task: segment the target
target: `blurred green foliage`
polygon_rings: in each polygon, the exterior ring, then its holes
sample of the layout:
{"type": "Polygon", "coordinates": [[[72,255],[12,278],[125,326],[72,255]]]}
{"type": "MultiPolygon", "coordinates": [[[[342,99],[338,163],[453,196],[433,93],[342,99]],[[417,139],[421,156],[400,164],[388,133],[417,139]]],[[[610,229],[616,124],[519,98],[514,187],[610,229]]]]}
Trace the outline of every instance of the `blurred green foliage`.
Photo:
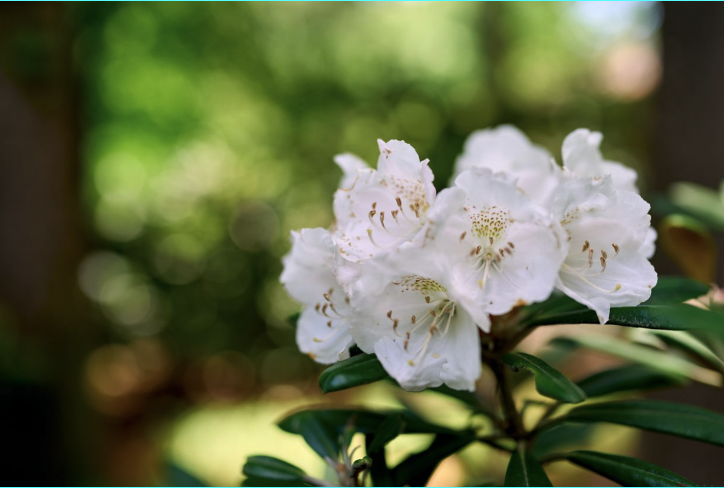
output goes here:
{"type": "Polygon", "coordinates": [[[285,319],[298,309],[277,282],[291,229],[331,225],[331,198],[340,176],[331,156],[349,150],[374,163],[378,138],[407,140],[430,162],[439,188],[446,186],[455,158],[470,131],[501,123],[513,123],[558,155],[561,137],[580,126],[604,131],[606,157],[640,168],[647,159],[648,94],[654,89],[659,74],[655,38],[658,17],[655,5],[595,6],[564,3],[368,3],[148,3],[76,4],[73,8],[81,24],[74,55],[82,74],[84,110],[84,198],[88,223],[98,240],[79,270],[80,287],[97,305],[98,316],[108,324],[116,342],[155,336],[180,360],[190,362],[226,351],[221,357],[249,387],[307,381],[316,366],[296,351],[293,328],[285,319]]]}

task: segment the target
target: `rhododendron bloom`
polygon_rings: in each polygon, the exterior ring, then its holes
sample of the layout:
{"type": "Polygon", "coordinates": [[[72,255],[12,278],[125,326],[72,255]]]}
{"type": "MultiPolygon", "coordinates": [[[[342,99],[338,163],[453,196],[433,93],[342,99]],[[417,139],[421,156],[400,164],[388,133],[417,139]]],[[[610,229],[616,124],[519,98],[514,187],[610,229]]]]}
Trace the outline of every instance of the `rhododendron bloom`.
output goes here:
{"type": "Polygon", "coordinates": [[[296,339],[301,351],[310,355],[315,361],[326,364],[333,363],[346,356],[352,342],[349,330],[351,310],[348,297],[338,284],[334,274],[335,246],[330,234],[326,229],[314,228],[292,233],[292,251],[283,258],[284,270],[280,279],[291,296],[306,307],[298,320],[296,339]]]}
{"type": "Polygon", "coordinates": [[[476,131],[468,137],[465,143],[464,151],[457,159],[454,172],[455,176],[470,168],[485,168],[497,173],[505,173],[509,175],[515,180],[518,187],[539,203],[544,205],[548,203],[558,183],[561,170],[549,153],[542,147],[532,144],[524,134],[515,127],[508,125],[503,125],[496,128],[476,131]]]}
{"type": "Polygon", "coordinates": [[[355,311],[351,333],[362,351],[376,354],[386,370],[405,390],[416,391],[445,384],[455,389],[472,390],[481,370],[478,328],[489,331],[489,320],[483,305],[476,301],[465,275],[451,263],[447,254],[418,248],[408,244],[396,252],[366,262],[352,300],[355,311]]]}
{"type": "Polygon", "coordinates": [[[558,288],[577,301],[596,311],[601,323],[608,322],[610,307],[615,306],[634,306],[648,299],[657,281],[656,272],[644,253],[646,240],[650,226],[649,205],[638,195],[632,192],[615,190],[611,176],[599,179],[583,178],[571,178],[562,185],[553,208],[568,236],[570,247],[568,255],[560,270],[558,288]]]}
{"type": "Polygon", "coordinates": [[[377,170],[357,169],[357,177],[349,187],[343,187],[336,192],[334,200],[334,210],[337,223],[337,231],[334,237],[339,246],[339,252],[345,258],[352,261],[361,261],[393,250],[418,236],[426,221],[426,215],[435,198],[435,189],[432,183],[433,175],[426,160],[421,161],[413,148],[404,142],[393,140],[386,143],[379,140],[380,155],[377,170]]]}
{"type": "Polygon", "coordinates": [[[495,174],[485,169],[475,168],[464,172],[455,180],[456,187],[443,191],[430,214],[431,226],[427,234],[428,245],[448,254],[467,276],[466,282],[478,300],[490,314],[504,314],[514,307],[547,299],[554,288],[559,269],[567,253],[566,239],[558,223],[547,216],[547,212],[516,188],[514,180],[505,174],[495,174]]]}

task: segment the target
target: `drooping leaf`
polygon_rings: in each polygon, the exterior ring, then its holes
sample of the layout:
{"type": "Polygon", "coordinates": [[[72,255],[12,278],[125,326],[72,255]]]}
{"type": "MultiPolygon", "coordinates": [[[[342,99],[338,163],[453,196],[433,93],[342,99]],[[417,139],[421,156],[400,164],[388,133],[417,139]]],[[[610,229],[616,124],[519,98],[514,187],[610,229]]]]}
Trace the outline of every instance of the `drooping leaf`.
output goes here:
{"type": "Polygon", "coordinates": [[[677,474],[658,466],[635,458],[598,452],[581,450],[568,453],[562,456],[569,461],[577,465],[601,475],[623,486],[698,486],[689,480],[677,474]]]}
{"type": "Polygon", "coordinates": [[[476,437],[472,435],[460,436],[452,436],[448,434],[438,434],[429,447],[418,453],[411,455],[403,461],[392,470],[392,477],[394,481],[394,486],[425,486],[434,471],[437,467],[444,459],[470,444],[476,437]]]}
{"type": "MultiPolygon", "coordinates": [[[[608,325],[617,325],[621,326],[663,330],[713,330],[722,331],[721,322],[724,315],[689,305],[683,304],[675,305],[642,305],[634,307],[611,308],[608,325]]],[[[581,309],[567,312],[544,314],[536,318],[531,324],[536,326],[570,324],[599,324],[595,312],[581,309]]]]}
{"type": "Polygon", "coordinates": [[[661,401],[641,400],[628,400],[599,403],[577,407],[568,412],[560,421],[571,422],[602,422],[618,424],[695,440],[721,446],[724,446],[724,415],[693,406],[661,401]]]}
{"type": "Polygon", "coordinates": [[[680,331],[651,331],[650,333],[654,335],[668,346],[683,352],[688,356],[708,366],[717,371],[724,371],[724,363],[709,346],[700,339],[691,333],[680,331]]]}
{"type": "Polygon", "coordinates": [[[715,372],[703,368],[675,355],[640,344],[618,338],[600,334],[580,334],[575,337],[559,337],[551,341],[551,345],[569,348],[572,344],[607,353],[634,362],[645,365],[651,368],[675,376],[684,376],[702,383],[716,385],[720,383],[720,376],[715,372]]]}
{"type": "Polygon", "coordinates": [[[502,359],[506,365],[516,371],[520,369],[525,369],[534,374],[536,387],[537,391],[543,395],[567,403],[580,403],[586,399],[585,393],[574,383],[567,378],[561,373],[540,359],[526,353],[518,352],[505,354],[502,359]]]}
{"type": "Polygon", "coordinates": [[[372,441],[367,448],[368,453],[374,453],[384,448],[387,444],[398,436],[403,432],[405,425],[401,415],[390,415],[381,422],[374,434],[372,438],[372,441]]]}
{"type": "Polygon", "coordinates": [[[708,293],[709,286],[701,282],[688,278],[672,276],[660,276],[656,285],[652,290],[651,297],[644,303],[647,305],[671,305],[684,302],[688,300],[700,297],[708,293]]]}
{"type": "Polygon", "coordinates": [[[707,227],[696,219],[685,215],[676,214],[665,217],[659,225],[659,243],[672,260],[677,263],[687,276],[705,283],[709,283],[714,280],[717,260],[717,246],[707,227]]]}
{"type": "Polygon", "coordinates": [[[559,424],[543,432],[536,437],[533,452],[536,456],[540,458],[545,455],[555,452],[559,452],[563,449],[569,449],[586,446],[596,427],[595,424],[572,424],[559,424]]]}
{"type": "Polygon", "coordinates": [[[674,386],[680,386],[686,382],[686,378],[682,375],[677,375],[670,373],[666,373],[638,364],[631,364],[610,369],[596,373],[578,382],[578,386],[584,391],[589,398],[604,396],[609,394],[635,390],[644,390],[674,386]]]}
{"type": "Polygon", "coordinates": [[[536,457],[530,452],[518,450],[512,454],[506,471],[504,485],[512,487],[553,487],[542,466],[536,457]]]}
{"type": "Polygon", "coordinates": [[[392,473],[387,464],[385,449],[379,449],[373,452],[370,448],[373,441],[373,435],[366,435],[365,438],[366,448],[368,456],[373,460],[370,469],[370,475],[374,486],[393,486],[394,482],[392,477],[392,473]]]}
{"type": "Polygon", "coordinates": [[[320,387],[324,393],[329,393],[367,384],[388,378],[389,376],[380,362],[374,354],[360,354],[343,361],[336,363],[323,371],[319,378],[319,383],[320,387]]]}
{"type": "Polygon", "coordinates": [[[266,480],[292,484],[296,483],[296,486],[308,485],[307,477],[304,471],[294,465],[280,459],[269,456],[250,456],[243,468],[242,472],[248,478],[255,478],[259,480],[266,480]]]}

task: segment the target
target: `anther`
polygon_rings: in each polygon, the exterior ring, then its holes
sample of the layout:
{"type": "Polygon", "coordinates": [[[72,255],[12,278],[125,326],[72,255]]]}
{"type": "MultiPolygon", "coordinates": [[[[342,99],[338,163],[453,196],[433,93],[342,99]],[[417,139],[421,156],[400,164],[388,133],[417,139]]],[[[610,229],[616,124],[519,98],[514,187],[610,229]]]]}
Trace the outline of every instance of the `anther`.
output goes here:
{"type": "Polygon", "coordinates": [[[391,212],[393,219],[397,220],[397,216],[399,212],[399,210],[392,210],[391,212]]]}
{"type": "Polygon", "coordinates": [[[515,245],[511,242],[506,243],[508,244],[508,245],[511,249],[515,249],[515,245]]]}
{"type": "Polygon", "coordinates": [[[331,301],[330,298],[329,294],[327,293],[323,293],[323,296],[327,302],[331,301]]]}
{"type": "Polygon", "coordinates": [[[594,252],[593,249],[589,249],[588,258],[588,267],[590,268],[592,265],[592,261],[594,252]]]}
{"type": "Polygon", "coordinates": [[[389,312],[388,310],[387,317],[387,318],[391,319],[392,317],[392,310],[390,310],[389,312]]]}
{"type": "Polygon", "coordinates": [[[331,320],[327,322],[327,325],[330,329],[332,326],[332,322],[331,320]]]}
{"type": "Polygon", "coordinates": [[[411,323],[414,325],[416,322],[416,317],[417,316],[413,315],[411,317],[411,323]]]}
{"type": "Polygon", "coordinates": [[[322,314],[328,317],[327,313],[326,313],[328,306],[328,305],[326,302],[322,307],[322,314]]]}
{"type": "Polygon", "coordinates": [[[601,272],[605,271],[606,267],[606,258],[605,260],[602,256],[600,259],[600,260],[602,268],[603,268],[601,272]]]}
{"type": "Polygon", "coordinates": [[[619,246],[617,244],[613,243],[612,246],[616,254],[616,256],[619,252],[619,246]]]}
{"type": "Polygon", "coordinates": [[[464,240],[465,237],[467,233],[465,230],[461,235],[460,237],[460,241],[464,240]]]}
{"type": "Polygon", "coordinates": [[[393,322],[393,332],[397,333],[397,328],[399,324],[399,320],[398,319],[394,319],[393,322]]]}
{"type": "Polygon", "coordinates": [[[373,202],[372,207],[373,210],[377,210],[376,209],[377,202],[373,202]]]}
{"type": "Polygon", "coordinates": [[[605,251],[601,250],[601,254],[604,259],[607,259],[607,253],[605,251]]]}
{"type": "Polygon", "coordinates": [[[589,240],[588,242],[587,239],[584,243],[582,250],[582,252],[585,252],[590,246],[589,240]]]}
{"type": "Polygon", "coordinates": [[[489,237],[489,241],[490,245],[493,245],[494,241],[493,237],[489,237]]]}
{"type": "Polygon", "coordinates": [[[479,244],[475,250],[475,255],[481,254],[480,253],[482,249],[482,248],[479,244]]]}
{"type": "Polygon", "coordinates": [[[431,301],[431,300],[430,296],[427,296],[426,294],[425,299],[426,303],[430,303],[431,301]]]}
{"type": "Polygon", "coordinates": [[[315,306],[315,311],[318,312],[319,312],[321,305],[322,304],[318,303],[315,306]]]}
{"type": "Polygon", "coordinates": [[[402,203],[400,197],[396,197],[396,199],[395,199],[397,204],[400,209],[402,209],[402,203]]]}
{"type": "Polygon", "coordinates": [[[430,315],[432,315],[434,317],[438,316],[437,315],[437,314],[434,309],[430,309],[429,311],[430,315]]]}
{"type": "Polygon", "coordinates": [[[380,212],[380,222],[383,228],[385,228],[384,218],[385,216],[385,212],[380,212]]]}

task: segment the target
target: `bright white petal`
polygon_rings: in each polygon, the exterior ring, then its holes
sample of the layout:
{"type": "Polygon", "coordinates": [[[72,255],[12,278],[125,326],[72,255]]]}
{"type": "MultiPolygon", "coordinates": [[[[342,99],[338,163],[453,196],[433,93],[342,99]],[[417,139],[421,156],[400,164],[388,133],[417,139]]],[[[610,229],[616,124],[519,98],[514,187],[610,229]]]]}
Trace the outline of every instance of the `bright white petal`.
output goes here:
{"type": "Polygon", "coordinates": [[[327,230],[320,228],[304,229],[300,232],[292,232],[292,251],[283,258],[284,268],[280,280],[285,286],[289,294],[296,300],[306,305],[312,305],[324,299],[322,295],[330,289],[338,287],[333,271],[334,265],[335,246],[331,236],[327,230]]]}
{"type": "Polygon", "coordinates": [[[577,129],[565,138],[562,149],[564,167],[579,176],[599,178],[607,175],[611,176],[614,186],[618,189],[638,193],[636,186],[637,175],[635,171],[619,163],[604,160],[599,148],[602,138],[602,134],[598,132],[593,132],[587,129],[577,129]]]}
{"type": "Polygon", "coordinates": [[[349,153],[345,153],[334,156],[334,162],[343,170],[343,175],[338,188],[346,189],[350,189],[354,184],[358,176],[358,171],[370,169],[367,163],[355,155],[349,153]]]}
{"type": "Polygon", "coordinates": [[[488,129],[474,132],[466,141],[463,154],[458,157],[455,167],[454,177],[471,168],[485,168],[495,172],[507,173],[513,177],[518,187],[540,204],[544,204],[548,202],[554,191],[558,181],[560,169],[555,163],[551,155],[543,148],[532,144],[523,133],[513,126],[504,125],[493,129],[488,129]]]}
{"type": "Polygon", "coordinates": [[[327,311],[329,318],[312,307],[307,307],[303,312],[298,320],[296,338],[299,349],[317,362],[324,364],[330,364],[338,361],[347,354],[349,348],[353,342],[349,330],[347,321],[336,316],[331,310],[327,311]]]}
{"type": "Polygon", "coordinates": [[[658,236],[656,231],[653,227],[649,227],[647,230],[646,236],[642,245],[639,250],[640,253],[644,255],[647,259],[651,259],[655,253],[656,247],[656,241],[658,236]]]}

